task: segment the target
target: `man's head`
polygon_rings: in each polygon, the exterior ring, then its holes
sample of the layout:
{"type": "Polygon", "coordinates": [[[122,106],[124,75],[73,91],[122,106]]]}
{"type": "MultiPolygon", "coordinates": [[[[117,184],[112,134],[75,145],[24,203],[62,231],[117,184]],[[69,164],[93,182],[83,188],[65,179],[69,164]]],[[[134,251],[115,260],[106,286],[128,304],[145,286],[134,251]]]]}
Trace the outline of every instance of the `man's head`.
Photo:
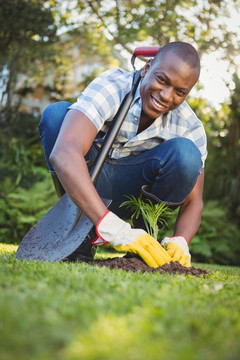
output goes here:
{"type": "Polygon", "coordinates": [[[188,94],[199,78],[200,72],[200,62],[198,54],[192,45],[184,42],[174,42],[168,44],[161,48],[155,57],[145,65],[141,72],[142,80],[140,90],[142,101],[142,107],[143,113],[150,121],[169,111],[175,109],[182,104],[188,94]]]}

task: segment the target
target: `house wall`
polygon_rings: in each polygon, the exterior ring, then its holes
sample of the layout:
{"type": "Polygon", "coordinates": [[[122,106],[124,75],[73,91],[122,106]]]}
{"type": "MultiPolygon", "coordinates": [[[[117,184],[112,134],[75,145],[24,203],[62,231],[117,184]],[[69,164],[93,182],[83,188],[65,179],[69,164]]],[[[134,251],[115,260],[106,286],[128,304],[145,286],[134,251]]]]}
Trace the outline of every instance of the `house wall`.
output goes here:
{"type": "MultiPolygon", "coordinates": [[[[54,90],[56,82],[54,70],[45,76],[43,85],[36,84],[30,79],[26,79],[26,75],[20,75],[18,83],[19,83],[18,88],[20,89],[24,86],[24,82],[28,81],[31,85],[31,91],[21,98],[20,111],[23,111],[37,115],[42,113],[43,111],[50,103],[71,98],[75,100],[83,89],[82,81],[88,77],[90,77],[93,71],[99,73],[111,67],[118,67],[120,63],[113,55],[109,57],[103,58],[93,53],[86,52],[86,46],[76,39],[72,42],[67,38],[62,40],[65,51],[66,57],[69,62],[69,68],[64,86],[61,90],[62,95],[54,90]]],[[[16,103],[20,100],[17,94],[14,99],[16,103]]]]}

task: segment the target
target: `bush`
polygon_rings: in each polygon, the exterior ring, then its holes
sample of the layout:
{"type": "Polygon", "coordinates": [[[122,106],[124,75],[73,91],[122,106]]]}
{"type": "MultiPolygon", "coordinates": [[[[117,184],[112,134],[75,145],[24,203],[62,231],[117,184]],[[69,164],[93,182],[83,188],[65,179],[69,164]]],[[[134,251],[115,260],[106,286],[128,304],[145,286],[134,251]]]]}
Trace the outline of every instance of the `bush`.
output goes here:
{"type": "Polygon", "coordinates": [[[192,255],[192,260],[194,261],[212,263],[227,265],[240,265],[240,249],[239,232],[237,223],[230,220],[227,215],[228,212],[226,208],[222,207],[217,201],[209,201],[206,205],[202,215],[201,225],[196,235],[190,244],[190,248],[192,255]]]}
{"type": "Polygon", "coordinates": [[[37,182],[27,190],[21,187],[16,187],[14,183],[10,178],[6,178],[3,183],[0,195],[0,221],[1,225],[0,232],[0,242],[5,243],[19,243],[27,232],[48,210],[57,200],[57,197],[55,193],[54,187],[48,174],[45,170],[45,176],[42,180],[37,182]]]}
{"type": "MultiPolygon", "coordinates": [[[[240,265],[240,251],[239,230],[236,222],[228,218],[228,210],[221,205],[216,201],[209,201],[205,206],[203,212],[200,227],[190,244],[190,250],[193,262],[198,262],[227,265],[240,265]]],[[[168,221],[168,226],[161,230],[161,240],[166,236],[173,236],[173,230],[177,213],[175,213],[176,216],[168,221]]]]}

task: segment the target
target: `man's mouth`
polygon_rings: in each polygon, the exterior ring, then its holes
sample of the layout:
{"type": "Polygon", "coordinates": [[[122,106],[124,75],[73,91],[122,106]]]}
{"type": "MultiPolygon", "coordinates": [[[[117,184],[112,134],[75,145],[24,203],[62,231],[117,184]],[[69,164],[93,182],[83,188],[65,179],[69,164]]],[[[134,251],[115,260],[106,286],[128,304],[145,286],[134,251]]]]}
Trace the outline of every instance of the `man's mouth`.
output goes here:
{"type": "Polygon", "coordinates": [[[163,105],[154,98],[151,96],[152,101],[156,108],[161,111],[166,111],[167,107],[163,105]]]}

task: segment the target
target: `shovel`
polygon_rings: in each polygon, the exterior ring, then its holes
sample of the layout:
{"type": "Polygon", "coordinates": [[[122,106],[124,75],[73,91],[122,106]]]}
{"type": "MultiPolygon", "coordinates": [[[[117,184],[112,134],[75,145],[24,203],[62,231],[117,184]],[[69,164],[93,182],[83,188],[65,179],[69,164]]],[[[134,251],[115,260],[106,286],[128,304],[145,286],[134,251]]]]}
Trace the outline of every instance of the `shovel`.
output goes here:
{"type": "MultiPolygon", "coordinates": [[[[67,194],[64,194],[58,202],[30,229],[21,242],[18,248],[16,255],[16,259],[37,260],[55,262],[63,260],[71,255],[82,243],[94,226],[93,224],[84,214],[72,201],[67,194]]],[[[131,90],[124,98],[107,134],[100,150],[95,160],[90,172],[91,179],[95,186],[102,166],[108,154],[127,113],[133,99],[141,77],[141,70],[136,70],[134,64],[136,57],[151,57],[155,56],[160,47],[140,47],[135,49],[131,61],[134,71],[133,81],[131,90]]],[[[111,200],[107,199],[102,199],[107,208],[111,204],[111,200]]]]}

